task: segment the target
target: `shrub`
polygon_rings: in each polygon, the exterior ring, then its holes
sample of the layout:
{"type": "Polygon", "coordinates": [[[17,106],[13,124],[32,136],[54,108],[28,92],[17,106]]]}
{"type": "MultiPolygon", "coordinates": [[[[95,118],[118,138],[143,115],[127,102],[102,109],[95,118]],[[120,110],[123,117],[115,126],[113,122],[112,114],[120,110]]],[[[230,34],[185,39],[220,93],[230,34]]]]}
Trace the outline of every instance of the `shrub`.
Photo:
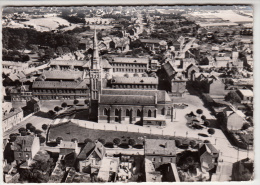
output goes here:
{"type": "Polygon", "coordinates": [[[71,139],[72,142],[78,142],[78,139],[76,138],[71,139]]]}
{"type": "Polygon", "coordinates": [[[60,107],[58,106],[57,105],[54,109],[54,111],[59,112],[60,111],[60,107]]]}
{"type": "Polygon", "coordinates": [[[208,128],[208,133],[212,135],[215,133],[215,130],[211,128],[209,130],[208,128]]]}
{"type": "Polygon", "coordinates": [[[36,135],[39,136],[41,135],[42,131],[38,129],[36,129],[35,132],[36,135]]]}
{"type": "Polygon", "coordinates": [[[25,131],[27,130],[23,127],[22,127],[18,129],[19,134],[20,133],[24,131],[25,131]]]}
{"type": "Polygon", "coordinates": [[[26,130],[24,130],[20,132],[21,136],[26,136],[27,134],[26,130]]]}
{"type": "Polygon", "coordinates": [[[175,140],[175,143],[176,147],[182,146],[181,145],[181,141],[179,140],[175,140]]]}
{"type": "Polygon", "coordinates": [[[121,141],[119,138],[115,138],[113,141],[113,142],[115,145],[119,145],[121,141]]]}
{"type": "Polygon", "coordinates": [[[201,118],[202,120],[206,120],[206,116],[202,115],[201,118]]]}
{"type": "Polygon", "coordinates": [[[210,124],[210,122],[208,121],[204,121],[204,124],[207,128],[210,124]]]}
{"type": "Polygon", "coordinates": [[[33,126],[32,126],[28,129],[32,132],[35,132],[36,130],[37,129],[33,126]]]}
{"type": "Polygon", "coordinates": [[[190,143],[190,145],[193,149],[197,144],[195,140],[191,140],[190,143]]]}
{"type": "Polygon", "coordinates": [[[79,102],[79,100],[75,99],[73,103],[75,104],[73,105],[77,105],[79,102]]]}
{"type": "Polygon", "coordinates": [[[210,141],[208,140],[204,140],[204,143],[210,143],[210,141]]]}

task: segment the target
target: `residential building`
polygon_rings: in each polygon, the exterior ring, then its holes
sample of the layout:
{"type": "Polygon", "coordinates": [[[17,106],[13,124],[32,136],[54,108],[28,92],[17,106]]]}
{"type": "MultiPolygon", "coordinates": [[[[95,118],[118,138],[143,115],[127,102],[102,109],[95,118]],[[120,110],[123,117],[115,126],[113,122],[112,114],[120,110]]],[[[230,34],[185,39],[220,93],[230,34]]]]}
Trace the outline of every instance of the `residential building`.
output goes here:
{"type": "Polygon", "coordinates": [[[31,136],[32,135],[29,135],[25,136],[17,136],[15,141],[14,141],[12,145],[12,149],[14,152],[14,159],[19,163],[26,161],[29,161],[33,159],[35,155],[40,149],[40,144],[39,137],[31,136]]]}
{"type": "Polygon", "coordinates": [[[28,63],[9,61],[2,61],[2,67],[3,71],[5,74],[9,74],[18,73],[19,71],[23,72],[21,71],[25,71],[24,70],[29,68],[28,63]]]}
{"type": "Polygon", "coordinates": [[[26,106],[29,111],[30,109],[30,112],[35,113],[39,111],[40,111],[41,107],[40,102],[38,98],[35,97],[30,100],[26,102],[26,106]]]}
{"type": "Polygon", "coordinates": [[[104,182],[115,182],[116,180],[119,168],[120,161],[119,158],[111,157],[104,157],[102,160],[102,162],[100,168],[98,172],[97,178],[102,180],[104,182]]]}
{"type": "Polygon", "coordinates": [[[88,142],[83,148],[77,157],[78,164],[78,168],[80,172],[88,173],[91,174],[97,172],[99,172],[98,171],[100,167],[103,162],[103,160],[105,153],[105,147],[98,141],[94,142],[88,142]]]}
{"type": "Polygon", "coordinates": [[[241,102],[239,103],[246,104],[252,104],[253,102],[253,98],[254,94],[253,96],[253,91],[249,89],[239,89],[238,91],[237,89],[237,94],[240,96],[241,100],[241,102]]]}
{"type": "Polygon", "coordinates": [[[59,150],[60,149],[59,155],[63,156],[64,157],[69,154],[71,153],[75,153],[77,155],[79,154],[80,148],[78,147],[78,143],[75,139],[75,141],[65,141],[61,140],[59,145],[58,146],[59,150]]]}
{"type": "Polygon", "coordinates": [[[10,129],[14,126],[21,122],[23,120],[24,114],[22,109],[20,108],[15,108],[17,109],[11,108],[9,112],[5,112],[3,113],[2,124],[3,132],[4,132],[10,129]]]}
{"type": "Polygon", "coordinates": [[[175,140],[171,140],[155,139],[145,139],[144,151],[145,159],[146,160],[147,159],[151,161],[155,169],[155,170],[159,167],[164,164],[172,163],[176,163],[176,155],[175,140]]]}
{"type": "Polygon", "coordinates": [[[246,124],[245,116],[242,112],[238,110],[234,110],[228,107],[227,108],[223,110],[223,112],[225,116],[224,123],[223,123],[226,127],[226,129],[231,130],[240,130],[242,127],[245,122],[246,124]]]}
{"type": "Polygon", "coordinates": [[[150,51],[159,50],[166,50],[167,48],[167,42],[163,40],[155,39],[140,39],[141,43],[143,44],[146,49],[147,47],[150,51]]]}
{"type": "Polygon", "coordinates": [[[32,97],[32,93],[30,89],[29,90],[29,85],[21,85],[23,86],[16,87],[12,87],[10,91],[11,100],[12,102],[23,101],[29,101],[32,97]]]}
{"type": "Polygon", "coordinates": [[[200,143],[198,153],[199,151],[200,161],[202,172],[208,172],[216,167],[218,162],[219,152],[211,143],[200,143]]]}

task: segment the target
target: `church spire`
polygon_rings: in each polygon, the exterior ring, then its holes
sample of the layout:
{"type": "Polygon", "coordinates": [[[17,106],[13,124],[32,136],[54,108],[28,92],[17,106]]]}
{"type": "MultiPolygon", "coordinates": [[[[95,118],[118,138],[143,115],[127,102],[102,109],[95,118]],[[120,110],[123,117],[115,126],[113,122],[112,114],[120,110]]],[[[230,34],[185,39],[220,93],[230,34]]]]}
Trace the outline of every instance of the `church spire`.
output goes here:
{"type": "Polygon", "coordinates": [[[94,34],[93,45],[93,49],[92,64],[92,69],[100,69],[100,67],[99,60],[100,60],[99,56],[98,43],[96,31],[96,29],[95,27],[94,34]]]}

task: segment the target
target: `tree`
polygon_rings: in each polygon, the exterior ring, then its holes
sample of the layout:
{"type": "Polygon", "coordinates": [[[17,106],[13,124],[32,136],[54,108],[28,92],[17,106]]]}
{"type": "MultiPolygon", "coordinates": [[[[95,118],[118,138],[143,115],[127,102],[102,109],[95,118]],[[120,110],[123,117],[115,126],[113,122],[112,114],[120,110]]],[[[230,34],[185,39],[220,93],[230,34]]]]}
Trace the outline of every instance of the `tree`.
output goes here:
{"type": "Polygon", "coordinates": [[[181,145],[181,141],[179,140],[175,140],[175,143],[176,147],[182,146],[181,145]]]}
{"type": "Polygon", "coordinates": [[[16,140],[17,136],[21,135],[18,133],[13,133],[9,135],[9,140],[10,142],[14,142],[16,140]]]}
{"type": "Polygon", "coordinates": [[[28,129],[32,132],[35,132],[36,130],[37,129],[33,126],[32,126],[28,129]]]}
{"type": "Polygon", "coordinates": [[[32,123],[27,123],[26,125],[26,129],[29,130],[32,125],[32,123]]]}
{"type": "Polygon", "coordinates": [[[197,144],[195,140],[191,140],[190,143],[190,145],[193,149],[197,144]]]}
{"type": "Polygon", "coordinates": [[[51,117],[52,116],[56,113],[52,110],[49,110],[48,113],[51,117]]]}
{"type": "Polygon", "coordinates": [[[26,136],[27,135],[27,131],[25,130],[24,130],[20,132],[21,136],[26,136]]]}
{"type": "Polygon", "coordinates": [[[139,77],[138,73],[134,73],[133,77],[134,76],[135,77],[139,77]]]}
{"type": "Polygon", "coordinates": [[[18,129],[19,134],[20,133],[24,131],[25,131],[27,130],[23,127],[22,127],[18,129]]]}
{"type": "Polygon", "coordinates": [[[215,130],[211,128],[209,130],[208,128],[208,132],[211,136],[212,135],[215,133],[215,130]]]}
{"type": "Polygon", "coordinates": [[[41,136],[39,137],[40,143],[44,143],[46,141],[45,137],[41,136]]]}
{"type": "Polygon", "coordinates": [[[98,141],[104,145],[105,145],[106,142],[105,139],[99,138],[98,141]]]}
{"type": "Polygon", "coordinates": [[[210,143],[210,141],[208,140],[204,140],[204,143],[210,143]]]}
{"type": "Polygon", "coordinates": [[[54,111],[59,112],[60,111],[60,107],[58,106],[57,105],[54,109],[54,111]]]}
{"type": "Polygon", "coordinates": [[[43,130],[46,131],[48,127],[48,125],[47,124],[43,124],[42,127],[43,130]]]}
{"type": "Polygon", "coordinates": [[[133,147],[136,143],[137,142],[133,139],[129,139],[128,144],[133,147]]]}
{"type": "Polygon", "coordinates": [[[39,137],[41,135],[42,131],[38,129],[36,129],[34,133],[39,137]]]}
{"type": "Polygon", "coordinates": [[[129,78],[129,74],[127,73],[123,75],[125,76],[123,77],[129,78]]]}
{"type": "Polygon", "coordinates": [[[202,114],[204,112],[200,109],[197,109],[196,113],[198,114],[202,114]]]}
{"type": "Polygon", "coordinates": [[[92,142],[92,140],[88,138],[87,137],[84,141],[85,144],[89,143],[87,142],[92,142]]]}
{"type": "Polygon", "coordinates": [[[207,127],[209,127],[210,123],[209,121],[204,121],[204,125],[207,127]]]}
{"type": "Polygon", "coordinates": [[[78,139],[76,138],[71,139],[72,142],[78,142],[78,139]]]}
{"type": "Polygon", "coordinates": [[[148,74],[147,73],[143,73],[142,76],[143,77],[148,77],[148,74]]]}
{"type": "Polygon", "coordinates": [[[65,102],[64,101],[61,105],[61,107],[65,108],[66,106],[67,108],[67,103],[65,102]]]}
{"type": "Polygon", "coordinates": [[[79,100],[75,99],[73,103],[75,104],[73,105],[77,105],[79,102],[79,100]]]}
{"type": "Polygon", "coordinates": [[[85,99],[84,102],[87,106],[89,104],[89,100],[87,99],[85,99]]]}
{"type": "Polygon", "coordinates": [[[244,123],[241,129],[244,130],[248,129],[250,126],[250,124],[248,123],[244,123]]]}
{"type": "Polygon", "coordinates": [[[230,91],[225,97],[225,101],[228,101],[232,103],[237,103],[241,102],[241,99],[238,94],[234,91],[230,91]]]}
{"type": "Polygon", "coordinates": [[[113,141],[114,144],[118,146],[120,144],[121,140],[119,138],[115,138],[113,141]]]}
{"type": "Polygon", "coordinates": [[[206,116],[203,115],[202,114],[201,119],[205,121],[206,120],[206,116]]]}
{"type": "Polygon", "coordinates": [[[56,139],[56,143],[59,144],[60,144],[63,139],[62,137],[57,137],[56,139]]]}

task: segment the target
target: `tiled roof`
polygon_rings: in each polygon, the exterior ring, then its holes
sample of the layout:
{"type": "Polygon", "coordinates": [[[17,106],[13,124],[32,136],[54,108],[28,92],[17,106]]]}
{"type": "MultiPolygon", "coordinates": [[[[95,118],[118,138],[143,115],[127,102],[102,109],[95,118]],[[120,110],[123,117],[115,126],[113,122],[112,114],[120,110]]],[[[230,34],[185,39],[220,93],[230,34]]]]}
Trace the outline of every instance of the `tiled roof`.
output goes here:
{"type": "Polygon", "coordinates": [[[43,75],[47,78],[45,79],[62,79],[60,80],[74,79],[83,78],[83,71],[64,71],[58,70],[54,70],[52,71],[44,71],[42,75],[43,75]]]}
{"type": "Polygon", "coordinates": [[[202,154],[205,152],[207,152],[211,154],[215,153],[219,153],[219,151],[210,143],[205,143],[201,144],[199,149],[199,153],[202,154]]]}
{"type": "Polygon", "coordinates": [[[150,104],[154,104],[155,102],[155,97],[153,96],[146,96],[128,95],[100,95],[100,103],[103,104],[118,104],[122,105],[127,104],[139,105],[150,104]]]}
{"type": "Polygon", "coordinates": [[[141,39],[139,40],[143,43],[154,43],[158,44],[163,40],[155,39],[141,39]]]}
{"type": "Polygon", "coordinates": [[[50,65],[64,65],[68,66],[69,65],[78,66],[82,66],[87,62],[85,61],[71,60],[51,60],[50,63],[50,65]]]}
{"type": "Polygon", "coordinates": [[[120,57],[115,57],[114,59],[113,57],[112,63],[134,63],[147,64],[149,63],[149,59],[147,58],[136,58],[120,57]]]}
{"type": "Polygon", "coordinates": [[[93,151],[95,147],[95,143],[93,142],[88,142],[83,148],[80,153],[77,157],[78,159],[82,160],[86,159],[89,154],[93,151]]]}
{"type": "Polygon", "coordinates": [[[154,97],[157,93],[157,100],[158,104],[160,102],[162,103],[171,102],[171,98],[169,96],[166,91],[160,90],[138,90],[126,89],[128,90],[120,89],[103,89],[102,92],[103,95],[128,95],[145,96],[152,96],[154,97]]]}
{"type": "Polygon", "coordinates": [[[41,88],[46,89],[44,88],[59,89],[88,89],[88,88],[87,84],[91,84],[90,83],[89,79],[85,79],[79,82],[64,82],[48,81],[37,81],[33,82],[32,88],[41,88]]]}
{"type": "Polygon", "coordinates": [[[176,155],[175,144],[175,140],[171,140],[155,139],[146,139],[145,142],[145,155],[149,154],[150,155],[176,155]]]}
{"type": "Polygon", "coordinates": [[[113,84],[158,84],[158,78],[156,77],[128,77],[130,78],[124,77],[113,77],[112,81],[110,82],[113,84]]]}

